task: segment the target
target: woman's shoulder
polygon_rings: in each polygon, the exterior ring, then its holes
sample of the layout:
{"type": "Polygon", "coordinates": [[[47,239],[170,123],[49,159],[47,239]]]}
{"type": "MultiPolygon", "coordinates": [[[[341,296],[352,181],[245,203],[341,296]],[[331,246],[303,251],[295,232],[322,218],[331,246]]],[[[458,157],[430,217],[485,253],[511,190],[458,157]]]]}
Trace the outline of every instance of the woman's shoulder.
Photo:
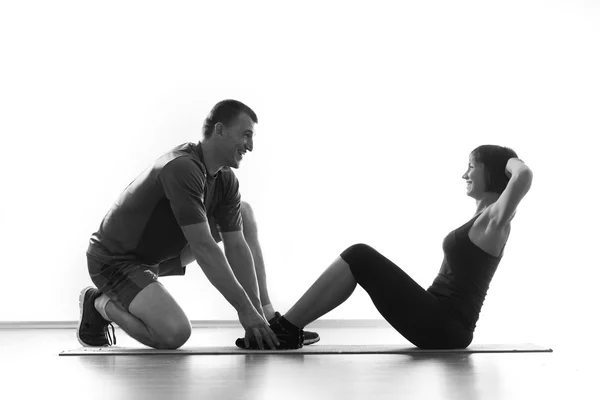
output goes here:
{"type": "Polygon", "coordinates": [[[469,238],[475,245],[493,256],[498,257],[501,253],[508,239],[511,228],[511,223],[499,225],[495,223],[492,211],[490,206],[479,215],[475,220],[468,233],[469,238]]]}

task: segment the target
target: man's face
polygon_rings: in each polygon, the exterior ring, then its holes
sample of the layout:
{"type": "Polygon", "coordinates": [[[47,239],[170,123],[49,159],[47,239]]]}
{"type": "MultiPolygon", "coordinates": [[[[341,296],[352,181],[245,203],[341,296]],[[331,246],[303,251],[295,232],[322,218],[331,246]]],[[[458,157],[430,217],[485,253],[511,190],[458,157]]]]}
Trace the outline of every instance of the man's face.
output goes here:
{"type": "Polygon", "coordinates": [[[239,168],[240,163],[247,151],[252,151],[253,149],[254,123],[251,118],[251,117],[244,113],[240,113],[237,118],[227,125],[228,126],[223,125],[223,132],[222,151],[223,161],[225,165],[234,168],[239,168]]]}

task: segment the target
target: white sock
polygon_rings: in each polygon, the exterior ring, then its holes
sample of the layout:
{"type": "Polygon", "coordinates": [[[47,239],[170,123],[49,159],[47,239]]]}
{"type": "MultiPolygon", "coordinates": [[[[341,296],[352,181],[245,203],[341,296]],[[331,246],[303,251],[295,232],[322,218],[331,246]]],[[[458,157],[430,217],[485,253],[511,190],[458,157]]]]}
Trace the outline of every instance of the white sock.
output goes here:
{"type": "Polygon", "coordinates": [[[110,298],[104,294],[103,294],[95,299],[94,305],[97,310],[106,321],[112,322],[112,320],[107,316],[105,308],[107,303],[110,301],[110,298]]]}

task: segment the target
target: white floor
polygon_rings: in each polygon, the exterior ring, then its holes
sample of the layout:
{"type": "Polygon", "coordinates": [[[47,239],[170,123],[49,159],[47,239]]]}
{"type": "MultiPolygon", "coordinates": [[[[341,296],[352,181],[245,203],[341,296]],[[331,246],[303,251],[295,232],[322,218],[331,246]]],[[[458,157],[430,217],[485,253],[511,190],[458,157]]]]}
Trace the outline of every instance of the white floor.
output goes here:
{"type": "MultiPolygon", "coordinates": [[[[488,354],[432,356],[384,355],[318,355],[290,356],[266,355],[172,356],[58,356],[59,351],[80,347],[72,329],[2,329],[0,333],[0,376],[2,380],[2,399],[36,399],[48,397],[66,399],[273,399],[368,399],[378,400],[403,398],[430,399],[532,399],[543,398],[600,399],[600,392],[596,384],[598,352],[592,348],[588,351],[559,348],[552,353],[488,354]]],[[[390,328],[324,328],[318,329],[323,344],[363,344],[406,343],[390,328]]],[[[231,345],[240,334],[240,328],[214,328],[195,329],[188,345],[231,345]]],[[[117,328],[117,345],[131,345],[136,343],[117,328]]]]}

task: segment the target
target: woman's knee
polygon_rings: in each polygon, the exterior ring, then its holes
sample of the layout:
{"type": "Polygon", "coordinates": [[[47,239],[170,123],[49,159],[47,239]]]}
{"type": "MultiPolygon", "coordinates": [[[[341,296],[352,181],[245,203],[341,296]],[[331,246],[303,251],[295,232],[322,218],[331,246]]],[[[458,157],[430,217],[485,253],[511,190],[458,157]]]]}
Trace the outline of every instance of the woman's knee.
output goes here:
{"type": "Polygon", "coordinates": [[[351,246],[346,249],[341,255],[342,259],[352,266],[353,265],[357,266],[361,265],[365,265],[369,263],[368,261],[372,261],[374,255],[380,255],[377,251],[370,246],[362,243],[358,243],[351,246]]]}

